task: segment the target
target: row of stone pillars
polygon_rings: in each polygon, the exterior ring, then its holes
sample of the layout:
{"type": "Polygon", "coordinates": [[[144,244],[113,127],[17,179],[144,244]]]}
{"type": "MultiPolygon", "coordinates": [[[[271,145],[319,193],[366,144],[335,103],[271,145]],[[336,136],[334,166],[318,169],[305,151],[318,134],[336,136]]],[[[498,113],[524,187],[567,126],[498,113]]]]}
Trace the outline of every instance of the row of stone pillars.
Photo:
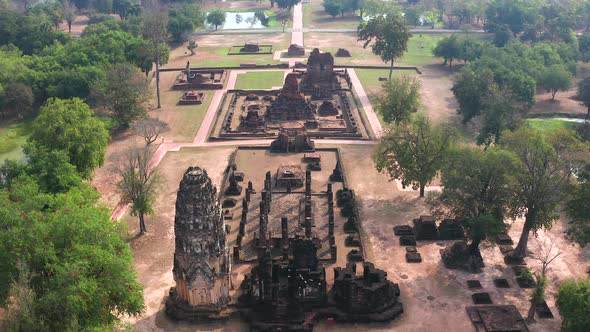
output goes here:
{"type": "MultiPolygon", "coordinates": [[[[272,186],[271,173],[267,172],[265,177],[264,188],[261,193],[261,201],[259,207],[259,237],[258,248],[268,248],[271,236],[268,232],[268,216],[272,199],[272,186]]],[[[337,253],[334,230],[335,225],[334,218],[334,196],[331,182],[327,184],[328,207],[328,231],[331,260],[335,261],[337,253]]],[[[250,181],[246,193],[246,197],[242,202],[242,212],[236,244],[234,248],[234,259],[239,260],[239,252],[242,248],[242,244],[248,217],[248,208],[252,192],[254,192],[250,181]]],[[[312,238],[313,214],[312,216],[311,176],[311,172],[306,170],[305,191],[305,205],[304,218],[305,238],[312,238]]],[[[281,242],[283,258],[288,260],[289,248],[288,219],[284,216],[281,220],[281,242]]]]}

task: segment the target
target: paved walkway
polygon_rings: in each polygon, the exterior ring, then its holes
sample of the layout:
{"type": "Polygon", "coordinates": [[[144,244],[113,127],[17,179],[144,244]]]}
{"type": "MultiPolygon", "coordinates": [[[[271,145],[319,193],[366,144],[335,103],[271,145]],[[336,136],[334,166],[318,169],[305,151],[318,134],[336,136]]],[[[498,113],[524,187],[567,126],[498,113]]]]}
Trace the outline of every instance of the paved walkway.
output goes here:
{"type": "Polygon", "coordinates": [[[291,30],[291,44],[295,44],[297,45],[304,46],[303,29],[303,15],[302,4],[300,1],[293,9],[293,26],[291,30]]]}

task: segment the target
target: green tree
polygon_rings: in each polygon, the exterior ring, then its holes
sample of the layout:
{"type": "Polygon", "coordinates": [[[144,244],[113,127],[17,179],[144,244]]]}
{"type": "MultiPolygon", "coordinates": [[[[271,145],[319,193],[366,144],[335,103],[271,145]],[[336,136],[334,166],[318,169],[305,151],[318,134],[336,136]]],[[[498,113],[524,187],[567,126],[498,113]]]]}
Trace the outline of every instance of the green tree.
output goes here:
{"type": "Polygon", "coordinates": [[[397,124],[406,120],[410,117],[412,113],[416,112],[420,106],[420,95],[421,83],[416,77],[408,75],[400,75],[387,82],[383,85],[383,89],[377,99],[377,109],[387,123],[395,122],[397,124]]]}
{"type": "Polygon", "coordinates": [[[449,67],[452,67],[452,63],[454,59],[461,58],[461,43],[459,40],[457,35],[451,35],[440,40],[437,44],[433,51],[433,53],[435,56],[444,58],[444,64],[449,64],[449,67]]]}
{"type": "Polygon", "coordinates": [[[515,215],[510,206],[511,193],[509,189],[517,163],[514,156],[510,153],[496,148],[490,148],[485,151],[477,148],[462,147],[451,149],[441,173],[443,192],[430,194],[427,201],[434,215],[443,218],[453,218],[462,222],[467,232],[470,243],[460,243],[446,249],[442,260],[452,260],[451,264],[474,272],[479,271],[484,264],[478,247],[482,241],[497,234],[505,229],[504,218],[515,215]]]}
{"type": "Polygon", "coordinates": [[[586,77],[578,83],[578,97],[579,99],[586,108],[587,106],[587,113],[586,118],[589,119],[590,117],[590,77],[586,77]]]}
{"type": "Polygon", "coordinates": [[[377,170],[386,172],[392,179],[399,179],[405,187],[410,185],[415,189],[420,189],[420,197],[424,197],[424,188],[437,174],[443,165],[454,134],[450,129],[442,126],[435,126],[423,115],[417,114],[413,120],[408,123],[401,123],[393,127],[384,134],[373,156],[377,170]]]}
{"type": "Polygon", "coordinates": [[[486,22],[484,25],[484,29],[489,32],[496,32],[500,27],[505,26],[515,35],[522,32],[528,24],[532,23],[535,17],[535,9],[538,5],[535,1],[523,0],[492,0],[489,4],[485,12],[486,22]]]}
{"type": "Polygon", "coordinates": [[[431,29],[433,29],[435,28],[435,24],[438,22],[439,14],[436,10],[435,8],[434,10],[430,10],[424,13],[424,18],[430,25],[431,23],[431,29]]]}
{"type": "Polygon", "coordinates": [[[364,41],[363,47],[366,48],[371,44],[372,52],[380,57],[385,62],[390,62],[390,67],[389,80],[391,80],[394,66],[394,61],[402,56],[407,50],[407,44],[411,34],[404,18],[398,14],[390,13],[385,16],[377,16],[372,18],[366,23],[359,25],[358,30],[358,41],[364,41]]]}
{"type": "Polygon", "coordinates": [[[111,117],[123,128],[129,128],[132,122],[146,116],[145,106],[149,93],[147,82],[136,68],[129,64],[122,63],[110,66],[107,68],[105,80],[98,82],[92,87],[92,93],[99,105],[103,106],[111,113],[111,117]]]}
{"type": "Polygon", "coordinates": [[[30,86],[17,82],[8,82],[5,86],[3,91],[0,91],[0,112],[3,118],[12,115],[17,115],[20,119],[32,115],[34,99],[33,92],[30,86]]]}
{"type": "Polygon", "coordinates": [[[557,64],[548,68],[543,74],[538,84],[546,90],[551,92],[552,96],[552,100],[554,100],[555,96],[558,91],[566,91],[570,89],[572,85],[572,75],[561,65],[557,64]]]}
{"type": "Polygon", "coordinates": [[[207,14],[206,21],[210,24],[215,26],[215,30],[217,30],[219,25],[220,26],[225,23],[226,17],[226,13],[220,9],[215,9],[213,10],[207,14]]]}
{"type": "Polygon", "coordinates": [[[573,332],[586,331],[590,330],[590,303],[587,298],[590,298],[590,280],[586,278],[585,279],[573,280],[569,280],[562,283],[559,287],[556,303],[562,320],[561,330],[564,332],[573,332]]]}
{"type": "Polygon", "coordinates": [[[323,2],[323,6],[326,13],[327,13],[334,18],[339,15],[342,11],[343,7],[341,2],[336,0],[326,0],[323,2]]]}
{"type": "Polygon", "coordinates": [[[517,100],[509,89],[505,88],[500,88],[497,84],[493,83],[482,100],[481,111],[481,128],[477,138],[477,143],[488,146],[493,143],[497,144],[500,143],[501,135],[505,130],[515,130],[522,122],[522,116],[525,112],[524,106],[517,100]]]}
{"type": "Polygon", "coordinates": [[[148,145],[142,148],[131,148],[122,158],[115,167],[115,172],[120,178],[117,187],[122,196],[123,201],[131,204],[131,214],[139,217],[140,235],[147,231],[144,215],[153,213],[153,206],[156,196],[157,185],[159,178],[157,171],[150,167],[150,162],[153,156],[152,149],[148,145]]]}
{"type": "Polygon", "coordinates": [[[18,180],[8,189],[0,190],[0,248],[0,303],[10,310],[25,313],[19,317],[33,317],[27,321],[33,323],[34,328],[25,330],[34,331],[39,330],[52,331],[94,330],[116,321],[121,314],[135,316],[143,312],[143,290],[136,277],[132,264],[133,257],[128,244],[124,240],[124,231],[121,224],[109,220],[110,211],[98,204],[98,194],[87,185],[82,184],[63,194],[46,194],[41,192],[33,180],[25,177],[18,180]],[[18,288],[24,291],[17,297],[27,299],[24,303],[8,297],[9,291],[18,288]],[[22,273],[24,264],[31,273],[22,273]],[[22,305],[31,305],[25,309],[22,305]]]}
{"type": "Polygon", "coordinates": [[[479,71],[474,70],[470,67],[466,67],[455,76],[452,89],[451,89],[458,102],[459,106],[458,113],[462,115],[462,122],[466,123],[480,114],[483,107],[485,97],[489,94],[491,87],[495,84],[494,80],[493,73],[490,69],[486,69],[479,71]]]}
{"type": "Polygon", "coordinates": [[[281,8],[287,9],[290,11],[296,5],[302,1],[300,0],[275,0],[275,1],[280,9],[281,8]]]}
{"type": "Polygon", "coordinates": [[[145,12],[143,16],[142,25],[142,34],[144,39],[148,40],[151,44],[151,48],[150,50],[156,65],[156,82],[157,104],[157,108],[161,109],[160,86],[159,67],[160,65],[162,49],[167,49],[166,42],[168,38],[168,16],[166,13],[153,11],[151,12],[145,12]]]}
{"type": "Polygon", "coordinates": [[[63,193],[68,191],[73,187],[77,186],[82,180],[74,165],[70,164],[68,155],[62,150],[49,150],[46,148],[29,145],[25,147],[25,153],[28,159],[25,170],[27,174],[36,179],[39,186],[42,191],[52,193],[63,193]]]}
{"type": "Polygon", "coordinates": [[[566,205],[566,211],[570,221],[568,225],[567,233],[570,238],[577,242],[583,247],[590,242],[590,209],[587,208],[588,202],[590,202],[590,182],[586,181],[575,185],[572,189],[570,197],[566,205]]]}
{"type": "Polygon", "coordinates": [[[516,181],[513,187],[513,198],[511,202],[515,210],[525,217],[525,223],[518,244],[513,252],[508,254],[515,259],[521,259],[525,256],[530,232],[545,228],[550,228],[552,224],[558,217],[556,210],[558,206],[565,198],[565,189],[571,178],[572,167],[571,160],[573,150],[577,149],[576,144],[571,136],[567,137],[562,133],[558,133],[548,136],[529,128],[524,127],[512,132],[503,133],[503,146],[516,155],[520,162],[518,169],[514,172],[516,181]]]}
{"type": "Polygon", "coordinates": [[[171,8],[168,13],[169,20],[168,21],[168,30],[172,36],[173,41],[178,42],[183,42],[187,40],[189,35],[197,28],[203,26],[204,22],[204,16],[199,7],[193,4],[184,4],[181,8],[171,8]]]}
{"type": "Polygon", "coordinates": [[[75,98],[67,100],[56,99],[52,98],[41,108],[40,113],[33,125],[33,131],[27,142],[31,147],[45,148],[49,151],[56,150],[64,151],[68,155],[69,159],[83,178],[91,178],[93,169],[103,164],[109,137],[103,123],[93,117],[93,112],[81,99],[75,98]]]}

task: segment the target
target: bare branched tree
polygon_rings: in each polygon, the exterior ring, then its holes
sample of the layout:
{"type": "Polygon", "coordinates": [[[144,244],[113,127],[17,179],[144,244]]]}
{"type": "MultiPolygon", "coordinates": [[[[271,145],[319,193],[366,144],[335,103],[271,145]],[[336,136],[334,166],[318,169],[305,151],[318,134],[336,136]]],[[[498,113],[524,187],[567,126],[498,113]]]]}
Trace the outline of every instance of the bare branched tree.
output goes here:
{"type": "Polygon", "coordinates": [[[165,122],[162,121],[157,118],[147,118],[135,122],[132,126],[132,132],[136,135],[143,137],[145,141],[147,146],[151,145],[154,142],[165,132],[169,131],[170,129],[169,125],[165,122]]]}
{"type": "Polygon", "coordinates": [[[116,164],[114,171],[120,178],[117,184],[117,188],[122,196],[123,201],[131,204],[131,214],[139,217],[140,235],[147,231],[145,224],[144,215],[153,213],[153,204],[154,204],[159,176],[156,170],[152,168],[150,162],[153,156],[153,150],[148,146],[143,147],[134,147],[128,150],[120,159],[116,164]]]}
{"type": "Polygon", "coordinates": [[[537,237],[533,247],[534,253],[528,257],[541,263],[541,270],[534,273],[533,274],[536,280],[536,284],[534,292],[531,298],[531,305],[527,317],[527,322],[534,322],[534,318],[536,307],[539,304],[545,299],[544,295],[547,281],[546,273],[549,266],[555,259],[559,257],[562,253],[556,245],[556,239],[545,236],[542,241],[537,237]]]}

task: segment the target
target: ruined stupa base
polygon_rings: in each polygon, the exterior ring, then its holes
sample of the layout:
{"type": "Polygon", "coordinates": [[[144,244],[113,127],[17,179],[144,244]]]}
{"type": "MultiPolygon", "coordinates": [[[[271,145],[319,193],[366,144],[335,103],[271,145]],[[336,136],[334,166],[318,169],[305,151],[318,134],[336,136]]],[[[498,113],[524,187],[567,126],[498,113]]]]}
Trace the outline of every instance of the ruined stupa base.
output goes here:
{"type": "Polygon", "coordinates": [[[169,296],[166,301],[165,308],[166,315],[173,320],[192,322],[201,322],[213,320],[227,320],[230,316],[230,312],[224,308],[213,306],[193,306],[187,303],[186,301],[179,297],[175,287],[172,287],[169,292],[169,296]]]}
{"type": "Polygon", "coordinates": [[[477,252],[473,253],[467,244],[463,241],[458,241],[450,247],[445,249],[441,249],[441,258],[446,268],[463,270],[472,273],[481,273],[483,268],[485,265],[479,249],[477,252]]]}

